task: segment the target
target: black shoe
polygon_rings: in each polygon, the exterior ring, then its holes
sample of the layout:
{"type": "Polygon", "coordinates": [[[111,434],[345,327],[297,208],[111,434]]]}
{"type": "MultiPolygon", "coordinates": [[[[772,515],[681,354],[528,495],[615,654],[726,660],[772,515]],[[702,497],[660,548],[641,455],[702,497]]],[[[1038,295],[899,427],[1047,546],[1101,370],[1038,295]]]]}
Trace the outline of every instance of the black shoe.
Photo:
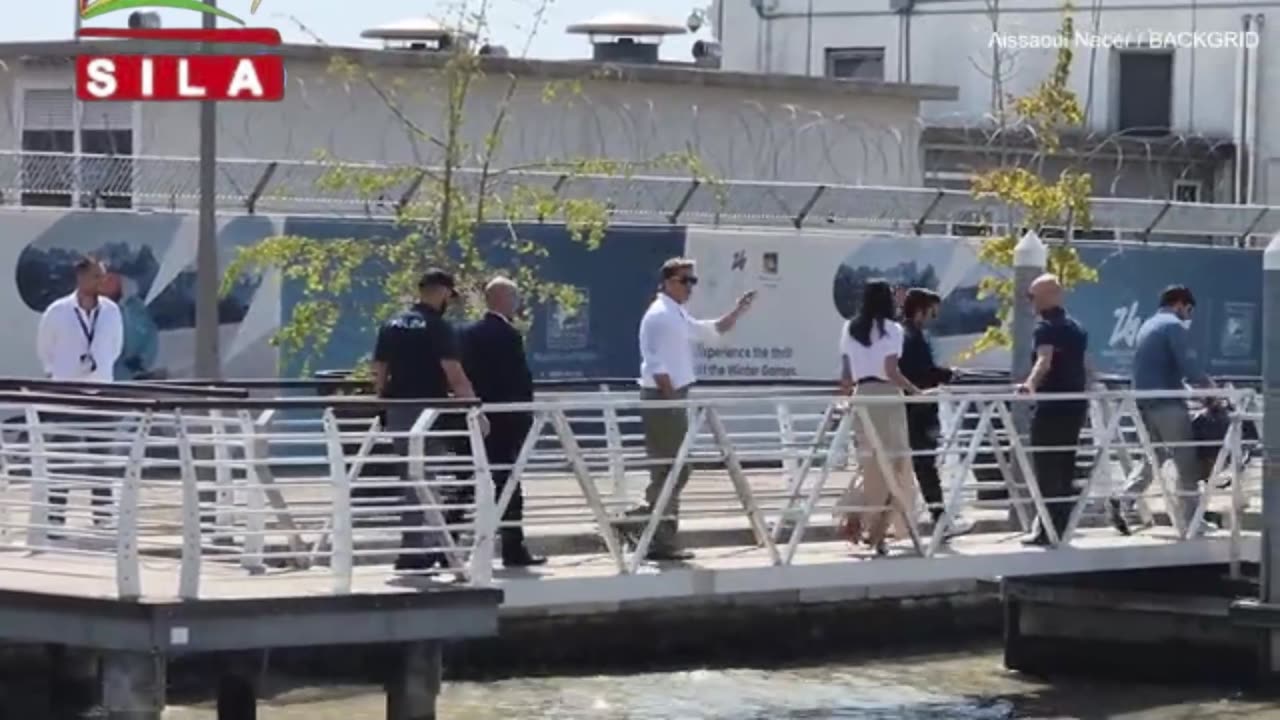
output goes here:
{"type": "Polygon", "coordinates": [[[1108,516],[1112,525],[1121,535],[1130,536],[1131,532],[1126,519],[1125,519],[1121,503],[1118,498],[1109,498],[1107,502],[1108,516]]]}
{"type": "Polygon", "coordinates": [[[1226,523],[1222,513],[1215,511],[1210,511],[1206,510],[1203,514],[1203,525],[1212,530],[1220,530],[1226,528],[1226,523]]]}
{"type": "Polygon", "coordinates": [[[540,566],[546,564],[548,558],[532,554],[526,547],[519,546],[518,549],[510,553],[503,553],[502,558],[503,566],[507,568],[519,568],[540,566]]]}
{"type": "Polygon", "coordinates": [[[694,558],[694,553],[688,550],[673,548],[652,548],[646,554],[645,559],[652,561],[684,561],[694,558]]]}
{"type": "Polygon", "coordinates": [[[398,572],[427,572],[433,569],[438,565],[442,568],[448,568],[447,560],[443,553],[430,553],[426,554],[400,555],[395,562],[394,570],[398,572]]]}
{"type": "Polygon", "coordinates": [[[1038,533],[1032,536],[1022,539],[1021,542],[1024,546],[1033,547],[1050,547],[1052,544],[1047,534],[1042,533],[1038,533]]]}

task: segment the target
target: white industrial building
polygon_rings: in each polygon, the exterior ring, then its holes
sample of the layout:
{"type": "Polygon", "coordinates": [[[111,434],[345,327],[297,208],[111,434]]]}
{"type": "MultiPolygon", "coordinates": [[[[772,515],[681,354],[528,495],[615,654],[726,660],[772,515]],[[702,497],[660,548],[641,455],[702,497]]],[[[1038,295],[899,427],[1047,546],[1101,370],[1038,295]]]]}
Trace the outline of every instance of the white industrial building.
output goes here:
{"type": "MultiPolygon", "coordinates": [[[[921,102],[954,100],[956,89],[879,80],[859,82],[719,70],[699,62],[660,63],[653,45],[663,34],[684,33],[685,28],[614,17],[570,29],[593,37],[596,57],[572,61],[510,59],[501,48],[478,48],[484,73],[472,86],[461,132],[475,152],[479,151],[513,80],[517,82],[496,166],[537,166],[548,161],[594,157],[638,161],[693,150],[711,172],[722,178],[918,187],[922,182],[919,115],[921,102]]],[[[304,45],[283,45],[287,71],[286,99],[280,103],[222,103],[218,112],[219,157],[306,161],[322,153],[345,161],[426,165],[439,162],[439,148],[429,139],[444,129],[445,94],[439,70],[449,55],[439,45],[467,41],[423,19],[370,30],[365,35],[382,42],[384,47],[338,48],[304,45]],[[373,74],[378,88],[334,66],[335,56],[373,74]]],[[[0,150],[194,158],[198,150],[197,103],[126,104],[76,101],[73,91],[73,57],[107,47],[115,53],[161,49],[130,40],[100,43],[48,42],[0,45],[0,150]]],[[[68,186],[49,188],[49,173],[42,173],[41,186],[23,193],[24,204],[84,204],[93,180],[71,172],[53,179],[68,186]]],[[[122,182],[157,183],[135,175],[112,180],[113,205],[144,206],[122,182]]],[[[676,168],[644,169],[647,174],[680,173],[676,168]]],[[[137,188],[150,196],[164,188],[137,188]]],[[[34,177],[34,167],[17,170],[34,177]]]]}
{"type": "MultiPolygon", "coordinates": [[[[1070,82],[1087,108],[1087,137],[1075,138],[1094,158],[1097,194],[1224,202],[1280,203],[1280,54],[1275,51],[1280,35],[1259,10],[1268,3],[1159,0],[1126,0],[1120,4],[1078,3],[1073,12],[1076,34],[1070,82]]],[[[1031,89],[1049,74],[1056,52],[1042,45],[1060,26],[1063,4],[1055,0],[732,0],[714,3],[708,15],[719,31],[725,70],[956,86],[959,99],[924,102],[926,167],[934,181],[963,186],[966,171],[981,165],[981,145],[990,143],[990,132],[981,128],[1001,91],[1018,95],[1031,89]]]]}

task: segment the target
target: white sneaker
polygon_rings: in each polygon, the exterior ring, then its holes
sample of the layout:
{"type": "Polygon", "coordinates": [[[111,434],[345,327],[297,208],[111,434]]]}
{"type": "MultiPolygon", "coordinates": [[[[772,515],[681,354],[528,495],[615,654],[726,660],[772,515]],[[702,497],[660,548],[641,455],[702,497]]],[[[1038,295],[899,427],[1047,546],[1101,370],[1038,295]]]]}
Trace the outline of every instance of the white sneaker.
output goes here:
{"type": "Polygon", "coordinates": [[[970,533],[975,529],[975,523],[971,520],[962,516],[958,516],[951,519],[947,526],[943,536],[943,540],[947,540],[970,533]]]}

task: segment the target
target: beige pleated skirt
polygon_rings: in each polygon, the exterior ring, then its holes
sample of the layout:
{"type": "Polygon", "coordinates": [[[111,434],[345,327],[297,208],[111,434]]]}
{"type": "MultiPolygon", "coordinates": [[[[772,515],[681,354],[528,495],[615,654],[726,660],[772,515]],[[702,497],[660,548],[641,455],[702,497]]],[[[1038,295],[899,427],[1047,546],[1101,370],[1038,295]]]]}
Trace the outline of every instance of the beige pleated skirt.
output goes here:
{"type": "MultiPolygon", "coordinates": [[[[842,507],[865,507],[864,511],[847,513],[847,521],[859,520],[858,525],[867,532],[872,542],[882,539],[887,525],[891,525],[897,538],[905,538],[909,536],[901,508],[914,523],[916,493],[904,402],[880,402],[864,406],[869,424],[853,404],[853,429],[859,472],[851,481],[840,501],[842,507]],[[877,454],[873,434],[881,450],[877,454]]],[[[854,397],[902,397],[901,390],[887,382],[859,383],[854,390],[854,397]]]]}

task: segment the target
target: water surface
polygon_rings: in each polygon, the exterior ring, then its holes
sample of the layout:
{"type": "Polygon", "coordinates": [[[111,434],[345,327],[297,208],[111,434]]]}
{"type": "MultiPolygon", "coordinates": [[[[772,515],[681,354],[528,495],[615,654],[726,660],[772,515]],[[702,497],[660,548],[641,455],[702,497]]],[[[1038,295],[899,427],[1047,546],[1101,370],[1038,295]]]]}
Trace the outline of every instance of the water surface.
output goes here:
{"type": "MultiPolygon", "coordinates": [[[[1016,718],[1044,720],[1280,720],[1280,705],[1221,689],[1064,681],[1048,684],[1004,670],[998,650],[983,649],[973,652],[938,654],[907,658],[857,660],[814,667],[775,669],[727,669],[637,674],[628,676],[546,677],[485,682],[448,682],[439,707],[440,720],[985,720],[1016,718]]],[[[384,697],[377,688],[356,686],[283,691],[265,702],[258,715],[264,720],[381,720],[385,715],[384,697]]],[[[209,706],[171,708],[165,717],[175,720],[211,720],[216,716],[209,706]]]]}

